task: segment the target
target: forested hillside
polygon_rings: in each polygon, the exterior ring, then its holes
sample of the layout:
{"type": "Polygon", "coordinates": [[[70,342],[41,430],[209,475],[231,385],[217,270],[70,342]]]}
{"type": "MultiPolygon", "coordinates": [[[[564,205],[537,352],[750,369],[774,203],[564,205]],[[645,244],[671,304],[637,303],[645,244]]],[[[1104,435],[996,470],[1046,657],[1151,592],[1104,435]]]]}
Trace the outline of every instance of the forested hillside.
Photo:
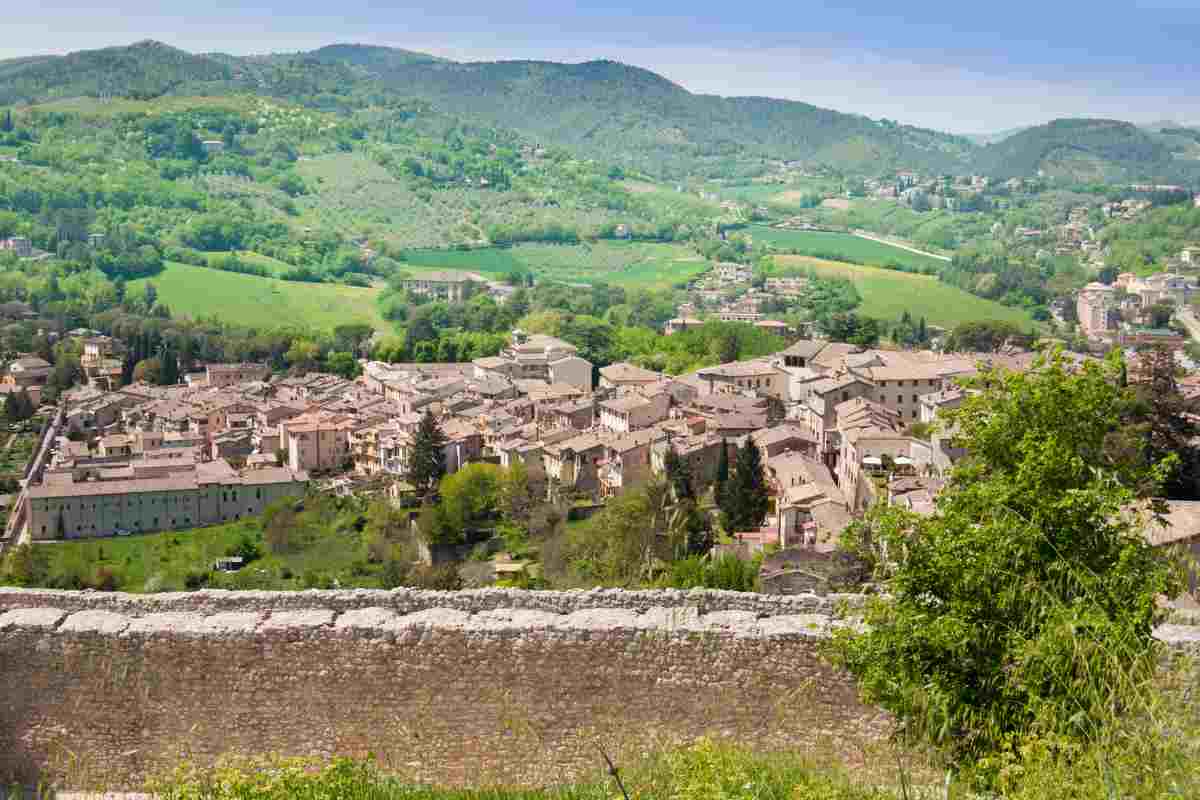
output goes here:
{"type": "Polygon", "coordinates": [[[694,94],[653,72],[608,60],[571,64],[536,61],[454,62],[407,50],[340,43],[304,53],[239,57],[221,54],[194,55],[153,41],[129,46],[0,62],[0,105],[42,103],[76,97],[146,99],[164,96],[206,96],[251,93],[338,113],[380,108],[433,109],[483,126],[505,128],[536,142],[675,181],[686,176],[743,177],[761,173],[769,162],[798,161],[854,173],[875,174],[895,168],[940,173],[980,172],[1002,178],[1043,173],[1078,181],[1190,181],[1200,178],[1200,144],[1188,129],[1155,132],[1112,120],[1061,120],[1021,131],[985,147],[963,137],[821,108],[806,103],[759,97],[723,97],[694,94]]]}
{"type": "Polygon", "coordinates": [[[526,61],[461,64],[406,51],[353,45],[333,45],[309,53],[246,57],[189,54],[152,41],[127,47],[81,52],[67,56],[0,62],[0,104],[35,103],[76,96],[146,98],[168,95],[207,95],[249,91],[328,110],[347,110],[422,99],[440,110],[520,132],[543,143],[570,147],[574,152],[632,166],[666,177],[697,173],[726,176],[761,171],[763,159],[804,160],[850,169],[901,166],[948,172],[964,166],[976,148],[967,139],[792,102],[765,98],[725,98],[692,94],[650,71],[608,61],[568,64],[526,61]]]}
{"type": "MultiPolygon", "coordinates": [[[[449,112],[480,115],[495,123],[594,155],[618,159],[665,176],[702,169],[708,174],[725,175],[754,169],[756,158],[807,160],[848,168],[909,165],[930,170],[951,170],[961,167],[974,148],[966,140],[930,131],[833,111],[802,103],[757,97],[727,98],[693,94],[653,72],[610,61],[568,64],[528,61],[459,64],[399,62],[376,73],[383,84],[405,96],[420,97],[449,112]]],[[[324,62],[363,63],[352,48],[339,47],[313,53],[324,62]]]]}
{"type": "Polygon", "coordinates": [[[984,149],[980,154],[979,163],[984,171],[999,178],[1024,177],[1043,173],[1082,182],[1111,182],[1136,181],[1175,182],[1200,179],[1200,147],[1180,136],[1156,134],[1126,122],[1098,119],[1063,119],[1022,131],[984,149]]]}

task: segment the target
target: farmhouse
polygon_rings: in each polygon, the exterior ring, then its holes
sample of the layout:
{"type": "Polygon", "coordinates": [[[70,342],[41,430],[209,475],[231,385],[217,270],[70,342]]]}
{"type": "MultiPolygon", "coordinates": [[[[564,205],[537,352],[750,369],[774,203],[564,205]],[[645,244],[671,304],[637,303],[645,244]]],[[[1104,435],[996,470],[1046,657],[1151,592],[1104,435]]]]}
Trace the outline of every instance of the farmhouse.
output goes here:
{"type": "Polygon", "coordinates": [[[402,281],[401,284],[404,289],[413,293],[443,299],[452,303],[460,303],[468,299],[475,287],[486,285],[488,280],[479,274],[456,270],[444,270],[424,273],[402,281]]]}

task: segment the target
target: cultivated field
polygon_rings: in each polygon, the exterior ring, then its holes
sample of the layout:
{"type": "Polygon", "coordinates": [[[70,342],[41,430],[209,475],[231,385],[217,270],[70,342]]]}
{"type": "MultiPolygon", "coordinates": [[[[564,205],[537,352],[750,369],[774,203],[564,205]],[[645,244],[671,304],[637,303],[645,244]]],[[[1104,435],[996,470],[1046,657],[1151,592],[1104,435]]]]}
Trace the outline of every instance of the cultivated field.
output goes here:
{"type": "Polygon", "coordinates": [[[896,264],[912,269],[937,271],[944,267],[946,262],[897,247],[848,234],[818,231],[797,231],[783,230],[762,226],[751,226],[749,230],[756,244],[767,244],[782,250],[795,250],[801,254],[824,258],[845,259],[856,264],[880,266],[896,264]]]}
{"type": "MultiPolygon", "coordinates": [[[[627,222],[629,216],[580,201],[571,190],[562,186],[537,184],[520,191],[488,191],[451,185],[437,189],[417,188],[397,179],[363,152],[323,155],[301,161],[296,168],[311,192],[296,199],[300,225],[319,230],[335,230],[347,236],[365,236],[403,247],[444,247],[486,241],[488,227],[496,224],[537,227],[552,223],[587,231],[606,223],[627,222]]],[[[394,154],[399,158],[406,154],[398,149],[394,154]]]]}
{"type": "Polygon", "coordinates": [[[414,272],[430,269],[462,269],[492,276],[502,276],[515,270],[530,271],[539,279],[575,283],[605,282],[630,288],[668,288],[703,272],[708,263],[685,246],[659,243],[601,241],[576,245],[522,244],[506,248],[488,248],[473,250],[417,250],[406,253],[405,269],[414,272]]]}
{"type": "Polygon", "coordinates": [[[956,287],[941,283],[935,277],[873,267],[849,264],[805,256],[781,255],[775,257],[776,267],[813,269],[819,276],[847,278],[852,281],[863,298],[863,303],[856,311],[866,316],[896,321],[906,310],[916,319],[924,316],[929,324],[952,327],[962,322],[980,320],[1003,320],[1027,327],[1034,323],[1026,312],[973,295],[956,287]]]}
{"type": "Polygon", "coordinates": [[[748,203],[800,207],[800,201],[813,195],[819,195],[825,188],[821,181],[811,181],[784,183],[757,183],[724,187],[719,193],[722,198],[748,203]]]}
{"type": "Polygon", "coordinates": [[[365,322],[384,330],[389,327],[379,314],[376,301],[379,290],[328,284],[289,282],[174,263],[169,263],[163,272],[151,278],[130,282],[129,291],[140,292],[144,283],[151,282],[157,287],[159,299],[175,313],[193,317],[214,316],[226,322],[264,328],[295,326],[328,330],[345,323],[365,322]]]}

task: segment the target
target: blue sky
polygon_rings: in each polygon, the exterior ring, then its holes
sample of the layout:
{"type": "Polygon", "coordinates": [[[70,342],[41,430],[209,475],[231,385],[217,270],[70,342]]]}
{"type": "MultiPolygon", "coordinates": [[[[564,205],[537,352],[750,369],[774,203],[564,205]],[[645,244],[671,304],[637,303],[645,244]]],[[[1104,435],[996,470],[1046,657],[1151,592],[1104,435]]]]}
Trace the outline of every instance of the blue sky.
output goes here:
{"type": "Polygon", "coordinates": [[[995,4],[960,0],[888,0],[694,1],[670,0],[641,5],[553,0],[451,0],[427,6],[408,6],[376,0],[204,0],[122,0],[102,5],[82,0],[37,0],[6,9],[0,40],[0,58],[109,46],[152,37],[191,51],[219,50],[239,54],[310,49],[331,42],[360,42],[410,48],[461,60],[532,58],[565,61],[611,58],[654,70],[693,91],[729,95],[767,95],[957,132],[991,132],[1065,116],[1105,116],[1145,123],[1167,119],[1200,123],[1200,0],[1156,0],[1120,3],[1071,0],[1007,0],[995,4]]]}

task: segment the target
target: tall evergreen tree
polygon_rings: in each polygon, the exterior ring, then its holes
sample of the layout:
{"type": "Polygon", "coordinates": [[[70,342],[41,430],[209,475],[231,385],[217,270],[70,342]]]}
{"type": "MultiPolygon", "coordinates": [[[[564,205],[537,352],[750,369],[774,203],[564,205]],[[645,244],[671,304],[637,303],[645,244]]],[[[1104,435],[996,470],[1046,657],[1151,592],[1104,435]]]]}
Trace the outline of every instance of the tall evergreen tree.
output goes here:
{"type": "Polygon", "coordinates": [[[721,508],[727,522],[727,528],[731,531],[756,529],[761,526],[769,510],[768,490],[764,473],[761,452],[751,438],[747,437],[744,446],[738,450],[734,475],[727,488],[721,508]]]}
{"type": "Polygon", "coordinates": [[[163,347],[160,357],[159,384],[166,386],[171,386],[179,383],[179,371],[177,358],[173,349],[169,347],[163,347]]]}
{"type": "Polygon", "coordinates": [[[729,477],[729,469],[728,448],[726,440],[722,437],[714,484],[713,500],[718,506],[722,506],[724,496],[728,485],[729,477]]]}
{"type": "Polygon", "coordinates": [[[690,464],[687,460],[679,456],[673,445],[669,445],[664,458],[664,470],[677,502],[694,501],[695,495],[692,472],[690,464]]]}
{"type": "Polygon", "coordinates": [[[0,118],[0,132],[7,133],[12,132],[14,128],[11,109],[6,109],[2,118],[0,118]]]}
{"type": "Polygon", "coordinates": [[[134,379],[133,374],[138,359],[137,352],[138,350],[135,339],[135,345],[129,349],[123,360],[122,365],[121,384],[127,386],[132,384],[134,379]]]}
{"type": "Polygon", "coordinates": [[[406,475],[406,479],[422,496],[434,490],[445,473],[444,450],[447,440],[437,420],[428,407],[414,436],[406,475]]]}
{"type": "Polygon", "coordinates": [[[36,408],[30,396],[26,390],[23,388],[16,393],[16,402],[18,417],[20,421],[28,420],[34,415],[36,408]]]}
{"type": "Polygon", "coordinates": [[[715,543],[715,539],[709,515],[703,512],[692,502],[688,502],[683,512],[685,516],[683,523],[685,538],[685,547],[688,555],[705,555],[710,551],[715,543]]]}

